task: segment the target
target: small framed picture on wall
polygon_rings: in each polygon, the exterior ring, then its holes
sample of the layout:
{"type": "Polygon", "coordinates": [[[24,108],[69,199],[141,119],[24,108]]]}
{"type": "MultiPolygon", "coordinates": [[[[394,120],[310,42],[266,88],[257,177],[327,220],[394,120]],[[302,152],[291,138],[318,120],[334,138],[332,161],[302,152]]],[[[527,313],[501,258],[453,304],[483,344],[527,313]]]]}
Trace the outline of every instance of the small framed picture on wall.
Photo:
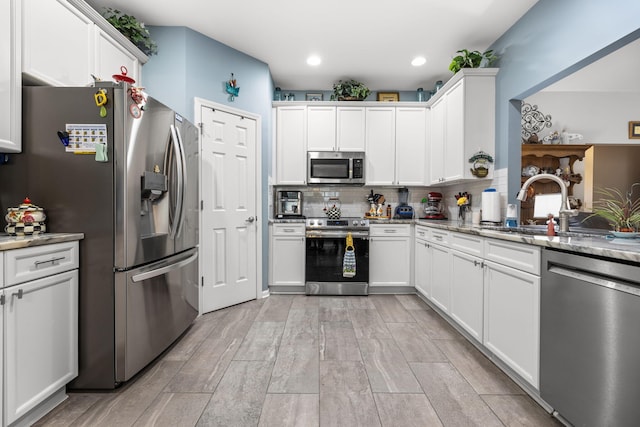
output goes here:
{"type": "Polygon", "coordinates": [[[306,93],[306,101],[322,101],[323,99],[323,94],[321,93],[306,93]]]}
{"type": "Polygon", "coordinates": [[[629,126],[628,130],[629,134],[629,139],[640,139],[640,121],[629,121],[629,126]]]}

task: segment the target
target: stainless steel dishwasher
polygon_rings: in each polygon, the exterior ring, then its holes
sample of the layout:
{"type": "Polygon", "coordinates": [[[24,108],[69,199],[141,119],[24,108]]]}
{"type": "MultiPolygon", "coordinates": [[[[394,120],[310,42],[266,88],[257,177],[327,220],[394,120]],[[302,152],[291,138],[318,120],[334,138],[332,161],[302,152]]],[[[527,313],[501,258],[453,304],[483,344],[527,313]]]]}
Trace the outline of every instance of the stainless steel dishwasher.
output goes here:
{"type": "Polygon", "coordinates": [[[541,396],[560,416],[576,426],[639,426],[640,420],[640,265],[552,250],[547,248],[543,252],[542,283],[541,287],[540,390],[541,396]]]}

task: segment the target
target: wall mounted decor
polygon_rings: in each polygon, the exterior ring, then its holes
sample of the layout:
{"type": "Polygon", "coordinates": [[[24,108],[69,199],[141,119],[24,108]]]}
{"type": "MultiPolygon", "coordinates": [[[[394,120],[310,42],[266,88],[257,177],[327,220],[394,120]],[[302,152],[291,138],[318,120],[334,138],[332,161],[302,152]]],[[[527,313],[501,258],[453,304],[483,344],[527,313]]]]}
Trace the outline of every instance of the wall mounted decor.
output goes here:
{"type": "Polygon", "coordinates": [[[640,139],[640,121],[629,121],[628,134],[629,132],[629,139],[640,139]]]}
{"type": "Polygon", "coordinates": [[[521,134],[523,142],[537,142],[537,134],[545,128],[549,128],[552,126],[551,115],[546,115],[538,110],[538,105],[533,105],[523,102],[521,106],[521,123],[522,129],[521,134]],[[535,135],[534,141],[529,140],[535,135]]]}
{"type": "Polygon", "coordinates": [[[321,93],[306,93],[306,101],[322,101],[323,99],[323,94],[321,93]]]}
{"type": "Polygon", "coordinates": [[[231,78],[229,81],[225,82],[226,84],[226,91],[229,95],[229,100],[233,102],[234,100],[239,94],[240,87],[237,86],[237,82],[235,78],[233,73],[231,73],[231,78]]]}
{"type": "Polygon", "coordinates": [[[377,95],[377,101],[394,102],[398,102],[399,100],[399,92],[378,92],[377,95]]]}

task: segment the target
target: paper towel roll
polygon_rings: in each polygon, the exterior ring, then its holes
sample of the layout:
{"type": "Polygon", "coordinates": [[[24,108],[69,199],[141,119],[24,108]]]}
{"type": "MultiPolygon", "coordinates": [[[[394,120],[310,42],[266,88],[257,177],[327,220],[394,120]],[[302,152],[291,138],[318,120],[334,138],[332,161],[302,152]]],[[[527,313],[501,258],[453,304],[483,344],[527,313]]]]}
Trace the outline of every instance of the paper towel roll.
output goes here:
{"type": "Polygon", "coordinates": [[[494,222],[498,223],[501,222],[500,205],[500,194],[495,191],[487,191],[485,190],[482,194],[482,222],[494,222]]]}

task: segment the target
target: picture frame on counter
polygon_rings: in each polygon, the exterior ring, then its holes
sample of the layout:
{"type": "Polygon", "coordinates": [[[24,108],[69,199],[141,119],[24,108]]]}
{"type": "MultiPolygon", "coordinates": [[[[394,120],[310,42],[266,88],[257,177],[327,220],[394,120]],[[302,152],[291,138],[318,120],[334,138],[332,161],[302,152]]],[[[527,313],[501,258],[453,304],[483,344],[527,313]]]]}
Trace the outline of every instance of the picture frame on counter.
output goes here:
{"type": "Polygon", "coordinates": [[[377,101],[390,102],[399,102],[399,92],[377,92],[377,101]]]}
{"type": "Polygon", "coordinates": [[[629,121],[629,125],[628,129],[629,135],[629,139],[640,139],[640,121],[629,121]]]}
{"type": "Polygon", "coordinates": [[[321,93],[306,93],[305,99],[307,100],[305,101],[322,101],[323,99],[323,94],[321,93]]]}

